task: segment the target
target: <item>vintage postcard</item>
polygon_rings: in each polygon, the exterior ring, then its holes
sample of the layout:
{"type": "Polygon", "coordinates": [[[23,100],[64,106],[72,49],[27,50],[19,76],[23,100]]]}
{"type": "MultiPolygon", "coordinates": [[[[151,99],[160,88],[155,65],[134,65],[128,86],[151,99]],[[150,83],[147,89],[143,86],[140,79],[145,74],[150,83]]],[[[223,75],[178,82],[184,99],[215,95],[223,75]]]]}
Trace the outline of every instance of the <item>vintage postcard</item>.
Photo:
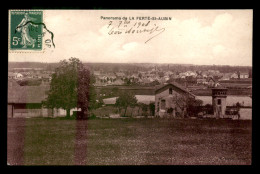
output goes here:
{"type": "Polygon", "coordinates": [[[7,165],[16,165],[252,165],[252,40],[253,10],[123,10],[73,10],[14,9],[8,11],[8,86],[7,165]]]}

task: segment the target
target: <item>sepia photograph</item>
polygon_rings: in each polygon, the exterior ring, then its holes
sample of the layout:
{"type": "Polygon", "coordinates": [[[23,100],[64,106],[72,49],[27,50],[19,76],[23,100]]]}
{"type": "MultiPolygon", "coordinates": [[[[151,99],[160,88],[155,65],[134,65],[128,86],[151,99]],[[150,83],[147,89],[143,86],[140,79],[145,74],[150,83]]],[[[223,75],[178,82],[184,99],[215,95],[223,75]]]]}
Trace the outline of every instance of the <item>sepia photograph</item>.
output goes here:
{"type": "Polygon", "coordinates": [[[12,166],[123,166],[200,165],[252,165],[252,61],[253,9],[153,10],[124,10],[14,9],[8,11],[8,83],[7,106],[7,165],[12,166]]]}

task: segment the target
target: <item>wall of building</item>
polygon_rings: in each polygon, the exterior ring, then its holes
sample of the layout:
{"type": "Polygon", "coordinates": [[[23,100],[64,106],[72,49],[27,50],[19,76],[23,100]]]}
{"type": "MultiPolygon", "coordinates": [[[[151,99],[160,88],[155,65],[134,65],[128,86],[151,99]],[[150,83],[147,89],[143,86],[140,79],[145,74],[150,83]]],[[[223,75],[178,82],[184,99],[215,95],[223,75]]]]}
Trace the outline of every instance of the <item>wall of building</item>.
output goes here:
{"type": "MultiPolygon", "coordinates": [[[[41,117],[55,117],[66,116],[66,110],[62,109],[54,109],[42,108],[32,109],[24,108],[18,105],[19,106],[8,104],[8,118],[24,118],[41,117]],[[13,117],[12,114],[12,105],[13,107],[13,117]]],[[[73,109],[71,109],[70,114],[71,115],[74,113],[72,112],[78,110],[75,108],[73,109]]]]}
{"type": "Polygon", "coordinates": [[[213,106],[214,114],[217,118],[217,108],[215,107],[221,107],[221,113],[220,118],[223,118],[225,116],[226,104],[226,97],[214,97],[213,96],[212,101],[213,106]],[[221,105],[218,105],[218,100],[221,100],[221,105]]]}
{"type": "MultiPolygon", "coordinates": [[[[165,110],[160,109],[162,105],[161,100],[161,99],[165,99],[170,95],[169,93],[169,89],[170,88],[174,89],[172,91],[172,96],[175,97],[177,96],[178,98],[182,96],[180,95],[184,95],[184,92],[180,92],[179,90],[176,90],[176,88],[169,86],[169,87],[159,93],[155,94],[155,116],[164,117],[166,115],[167,111],[165,110]],[[159,107],[159,112],[158,110],[159,107]],[[159,102],[159,106],[158,104],[159,102]]],[[[168,106],[167,101],[165,102],[166,106],[168,106]]],[[[179,108],[177,111],[178,112],[180,112],[179,108]]],[[[173,113],[173,117],[175,114],[176,113],[173,113]]]]}

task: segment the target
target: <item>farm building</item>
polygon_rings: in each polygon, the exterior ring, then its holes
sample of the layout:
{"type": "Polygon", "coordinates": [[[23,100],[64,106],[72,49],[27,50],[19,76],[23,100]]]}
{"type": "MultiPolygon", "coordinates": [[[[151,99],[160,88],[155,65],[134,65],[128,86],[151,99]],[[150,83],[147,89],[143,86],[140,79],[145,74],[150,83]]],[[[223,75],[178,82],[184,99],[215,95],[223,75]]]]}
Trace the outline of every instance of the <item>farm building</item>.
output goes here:
{"type": "Polygon", "coordinates": [[[8,117],[12,118],[17,117],[30,117],[41,116],[45,117],[50,116],[61,116],[66,115],[66,114],[65,110],[61,109],[51,109],[43,108],[42,106],[42,102],[47,96],[46,92],[49,90],[49,86],[42,85],[40,86],[21,86],[14,80],[10,79],[9,81],[8,79],[8,117]]]}
{"type": "Polygon", "coordinates": [[[189,97],[195,98],[195,95],[186,90],[185,88],[175,83],[168,83],[170,84],[166,84],[159,87],[155,90],[155,116],[163,117],[167,116],[171,117],[172,116],[185,115],[184,111],[185,113],[186,104],[185,100],[189,97]]]}

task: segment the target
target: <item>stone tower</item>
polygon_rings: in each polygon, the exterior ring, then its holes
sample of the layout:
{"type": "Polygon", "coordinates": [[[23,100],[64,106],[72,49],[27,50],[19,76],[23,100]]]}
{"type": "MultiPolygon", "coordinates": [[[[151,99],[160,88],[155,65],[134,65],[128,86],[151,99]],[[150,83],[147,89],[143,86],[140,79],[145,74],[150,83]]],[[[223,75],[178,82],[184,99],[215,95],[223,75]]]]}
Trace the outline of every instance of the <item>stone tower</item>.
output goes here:
{"type": "Polygon", "coordinates": [[[216,88],[212,88],[212,104],[214,112],[214,116],[217,118],[224,118],[225,114],[226,106],[227,90],[227,88],[223,88],[217,87],[216,88]]]}

